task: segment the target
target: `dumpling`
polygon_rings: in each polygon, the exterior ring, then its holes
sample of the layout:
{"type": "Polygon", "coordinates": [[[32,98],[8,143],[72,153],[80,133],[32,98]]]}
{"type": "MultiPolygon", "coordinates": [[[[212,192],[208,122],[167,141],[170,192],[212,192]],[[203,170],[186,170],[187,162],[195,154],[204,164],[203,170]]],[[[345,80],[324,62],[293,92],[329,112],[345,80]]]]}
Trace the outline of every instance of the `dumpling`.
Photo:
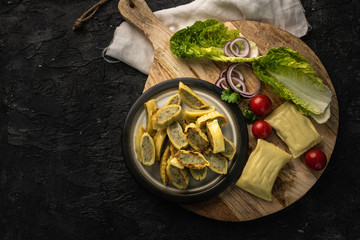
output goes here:
{"type": "Polygon", "coordinates": [[[196,150],[200,152],[205,151],[208,147],[209,145],[209,141],[205,133],[201,131],[199,127],[195,124],[193,123],[191,123],[185,127],[185,129],[184,133],[187,140],[190,145],[196,150]]]}
{"type": "Polygon", "coordinates": [[[166,172],[169,180],[172,184],[174,186],[179,189],[186,189],[188,186],[190,178],[188,174],[186,169],[181,169],[174,166],[170,164],[168,164],[166,168],[166,172]]]}
{"type": "Polygon", "coordinates": [[[179,149],[186,148],[188,145],[185,135],[179,122],[174,122],[167,127],[166,131],[169,139],[172,144],[175,148],[179,150],[179,149]]]}
{"type": "Polygon", "coordinates": [[[168,160],[171,155],[170,151],[170,147],[168,145],[165,149],[163,154],[161,158],[159,167],[160,177],[164,185],[167,185],[168,179],[166,171],[167,163],[168,165],[168,160]]]}
{"type": "Polygon", "coordinates": [[[210,104],[206,102],[202,99],[189,87],[181,82],[179,82],[179,88],[178,86],[179,92],[179,94],[181,98],[189,107],[197,109],[201,109],[205,108],[210,107],[210,104]]]}
{"type": "Polygon", "coordinates": [[[273,144],[266,141],[262,139],[258,139],[256,147],[250,155],[241,175],[236,184],[238,186],[244,190],[258,197],[268,201],[272,201],[272,188],[280,170],[287,162],[291,160],[292,156],[283,150],[279,148],[273,144]]]}
{"type": "Polygon", "coordinates": [[[294,158],[298,157],[317,144],[321,141],[323,137],[318,133],[313,125],[310,120],[299,112],[295,106],[295,105],[287,101],[285,102],[271,113],[265,120],[275,129],[277,134],[287,145],[294,158]]]}
{"type": "Polygon", "coordinates": [[[142,163],[145,165],[149,166],[155,163],[155,147],[153,139],[150,135],[150,134],[146,132],[144,133],[143,134],[141,140],[141,151],[142,163]]]}
{"type": "Polygon", "coordinates": [[[166,128],[168,126],[172,123],[177,121],[181,119],[182,115],[182,108],[180,105],[176,105],[172,104],[174,105],[168,105],[160,109],[152,116],[152,120],[154,124],[154,128],[158,129],[162,128],[166,128]]]}
{"type": "Polygon", "coordinates": [[[236,149],[233,143],[228,139],[224,136],[223,136],[225,148],[226,149],[222,152],[220,152],[222,155],[228,158],[228,160],[232,160],[236,152],[236,149]]]}
{"type": "Polygon", "coordinates": [[[217,120],[219,124],[220,128],[221,127],[225,126],[227,122],[227,118],[221,113],[217,111],[213,111],[200,117],[196,120],[196,123],[202,131],[206,131],[206,123],[213,120],[217,120]]]}
{"type": "Polygon", "coordinates": [[[147,113],[147,123],[145,131],[149,133],[153,137],[156,132],[156,131],[153,126],[152,116],[158,111],[158,107],[156,102],[155,99],[150,99],[150,100],[144,103],[145,108],[147,113]]]}
{"type": "Polygon", "coordinates": [[[206,178],[207,174],[207,167],[205,167],[201,169],[194,169],[190,168],[190,170],[189,168],[191,176],[196,180],[199,180],[200,181],[206,178]]]}
{"type": "Polygon", "coordinates": [[[142,125],[140,125],[136,133],[135,138],[135,149],[137,157],[137,159],[141,162],[142,162],[141,147],[141,142],[142,136],[145,131],[142,125]]]}
{"type": "Polygon", "coordinates": [[[175,156],[180,163],[186,167],[191,168],[200,169],[205,167],[209,165],[209,163],[204,157],[201,153],[192,151],[183,150],[179,150],[177,154],[175,156]]]}
{"type": "Polygon", "coordinates": [[[225,145],[223,135],[219,124],[217,120],[213,120],[206,123],[206,125],[207,135],[213,152],[216,153],[223,152],[225,149],[225,145]]]}
{"type": "Polygon", "coordinates": [[[227,172],[228,167],[228,163],[227,159],[220,154],[216,153],[214,153],[211,151],[207,151],[202,153],[205,158],[209,163],[208,169],[209,168],[213,171],[219,174],[226,174],[227,172]]]}
{"type": "Polygon", "coordinates": [[[181,99],[179,94],[178,93],[170,97],[166,105],[181,105],[181,99]]]}
{"type": "Polygon", "coordinates": [[[161,156],[161,152],[163,149],[164,143],[167,136],[166,129],[159,129],[156,133],[153,139],[154,140],[155,148],[155,158],[156,160],[160,160],[161,156]]]}
{"type": "Polygon", "coordinates": [[[190,122],[194,122],[200,117],[211,112],[215,111],[217,109],[213,106],[210,106],[210,107],[202,109],[195,109],[191,108],[185,109],[184,113],[183,114],[183,118],[188,121],[190,122]]]}

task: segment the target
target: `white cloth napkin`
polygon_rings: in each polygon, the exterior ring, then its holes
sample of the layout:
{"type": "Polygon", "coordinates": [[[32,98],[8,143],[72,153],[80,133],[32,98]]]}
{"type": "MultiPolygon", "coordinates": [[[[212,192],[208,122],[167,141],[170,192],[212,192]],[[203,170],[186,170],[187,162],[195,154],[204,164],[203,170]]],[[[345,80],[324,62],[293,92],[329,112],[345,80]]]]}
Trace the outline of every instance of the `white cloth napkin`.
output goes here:
{"type": "MultiPolygon", "coordinates": [[[[191,25],[198,20],[204,20],[212,18],[220,21],[243,20],[255,20],[271,24],[287,31],[298,37],[302,37],[307,33],[309,25],[306,19],[303,7],[300,0],[194,0],[193,2],[173,8],[161,10],[154,13],[156,17],[174,32],[191,25]]],[[[121,61],[135,68],[145,74],[149,74],[154,56],[153,48],[150,42],[137,30],[124,21],[116,29],[112,40],[108,47],[103,50],[103,58],[109,62],[116,62],[121,61]],[[111,57],[118,60],[111,60],[106,57],[111,57]]]]}

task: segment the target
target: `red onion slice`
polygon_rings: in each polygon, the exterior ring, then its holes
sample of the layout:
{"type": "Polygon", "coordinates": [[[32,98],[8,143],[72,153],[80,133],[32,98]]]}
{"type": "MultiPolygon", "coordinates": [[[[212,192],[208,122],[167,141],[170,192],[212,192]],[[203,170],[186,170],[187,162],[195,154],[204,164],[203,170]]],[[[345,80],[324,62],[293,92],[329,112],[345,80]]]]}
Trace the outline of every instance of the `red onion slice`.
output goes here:
{"type": "Polygon", "coordinates": [[[222,77],[218,79],[215,83],[216,86],[224,90],[225,90],[227,89],[227,85],[226,85],[223,83],[227,81],[226,80],[225,77],[222,77]]]}
{"type": "MultiPolygon", "coordinates": [[[[261,83],[259,79],[257,77],[258,82],[258,86],[256,90],[255,91],[251,93],[246,91],[246,87],[242,89],[242,90],[237,87],[232,80],[235,77],[232,77],[232,73],[235,68],[241,64],[244,64],[242,63],[234,63],[228,67],[226,74],[226,80],[231,89],[236,92],[240,94],[242,97],[247,98],[251,98],[255,96],[259,91],[261,86],[261,83]]],[[[245,83],[244,84],[245,86],[245,83]]]]}
{"type": "Polygon", "coordinates": [[[250,45],[248,41],[244,38],[237,38],[230,42],[229,47],[230,50],[233,55],[237,57],[247,57],[249,55],[250,51],[250,45]],[[237,51],[233,51],[233,47],[236,46],[238,47],[237,42],[241,42],[244,46],[244,49],[242,53],[239,52],[241,51],[235,52],[237,51]]]}
{"type": "Polygon", "coordinates": [[[238,45],[236,44],[231,46],[232,41],[229,41],[225,44],[224,49],[224,54],[229,57],[234,56],[235,56],[234,52],[238,54],[240,53],[240,49],[238,45]],[[230,52],[228,50],[229,48],[230,52]]]}

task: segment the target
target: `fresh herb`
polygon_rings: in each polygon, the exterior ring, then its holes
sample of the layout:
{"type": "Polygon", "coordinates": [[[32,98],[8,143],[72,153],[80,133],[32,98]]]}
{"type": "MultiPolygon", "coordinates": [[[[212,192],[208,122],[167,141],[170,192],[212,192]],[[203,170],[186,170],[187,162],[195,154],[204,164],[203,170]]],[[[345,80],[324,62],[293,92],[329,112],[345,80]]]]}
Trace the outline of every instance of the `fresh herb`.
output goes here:
{"type": "Polygon", "coordinates": [[[247,124],[252,124],[257,120],[257,116],[249,109],[249,106],[248,106],[244,109],[243,113],[245,120],[247,124]]]}
{"type": "MultiPolygon", "coordinates": [[[[196,21],[193,25],[178,31],[170,38],[170,49],[175,56],[181,58],[207,58],[215,61],[230,62],[252,62],[257,56],[252,55],[245,58],[239,57],[227,57],[224,52],[224,47],[227,42],[239,37],[240,31],[238,30],[229,30],[227,26],[215,19],[210,19],[203,21],[196,21]]],[[[251,52],[258,53],[256,43],[249,41],[251,52]]],[[[237,43],[240,49],[244,49],[243,43],[237,43]]]]}
{"type": "Polygon", "coordinates": [[[223,90],[222,93],[221,98],[222,100],[227,102],[230,103],[237,103],[242,101],[242,99],[240,95],[238,93],[234,92],[228,87],[227,90],[223,90]]]}

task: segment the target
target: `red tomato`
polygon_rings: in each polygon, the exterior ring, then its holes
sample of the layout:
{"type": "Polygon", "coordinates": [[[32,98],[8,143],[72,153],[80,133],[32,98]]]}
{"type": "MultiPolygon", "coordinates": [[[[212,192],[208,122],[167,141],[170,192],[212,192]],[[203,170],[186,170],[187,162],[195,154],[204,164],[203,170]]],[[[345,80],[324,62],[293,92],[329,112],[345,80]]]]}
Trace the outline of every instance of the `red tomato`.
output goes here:
{"type": "Polygon", "coordinates": [[[262,94],[258,94],[251,99],[249,105],[250,110],[256,115],[259,116],[264,116],[271,112],[272,106],[272,104],[270,98],[267,96],[262,94]]]}
{"type": "Polygon", "coordinates": [[[253,124],[252,128],[252,132],[255,137],[262,139],[264,139],[270,136],[272,132],[272,128],[270,124],[263,120],[258,120],[253,124]]]}
{"type": "Polygon", "coordinates": [[[313,169],[311,170],[319,171],[325,168],[327,161],[326,154],[325,156],[324,152],[319,149],[311,149],[313,150],[309,150],[305,155],[305,162],[308,168],[313,169]]]}

